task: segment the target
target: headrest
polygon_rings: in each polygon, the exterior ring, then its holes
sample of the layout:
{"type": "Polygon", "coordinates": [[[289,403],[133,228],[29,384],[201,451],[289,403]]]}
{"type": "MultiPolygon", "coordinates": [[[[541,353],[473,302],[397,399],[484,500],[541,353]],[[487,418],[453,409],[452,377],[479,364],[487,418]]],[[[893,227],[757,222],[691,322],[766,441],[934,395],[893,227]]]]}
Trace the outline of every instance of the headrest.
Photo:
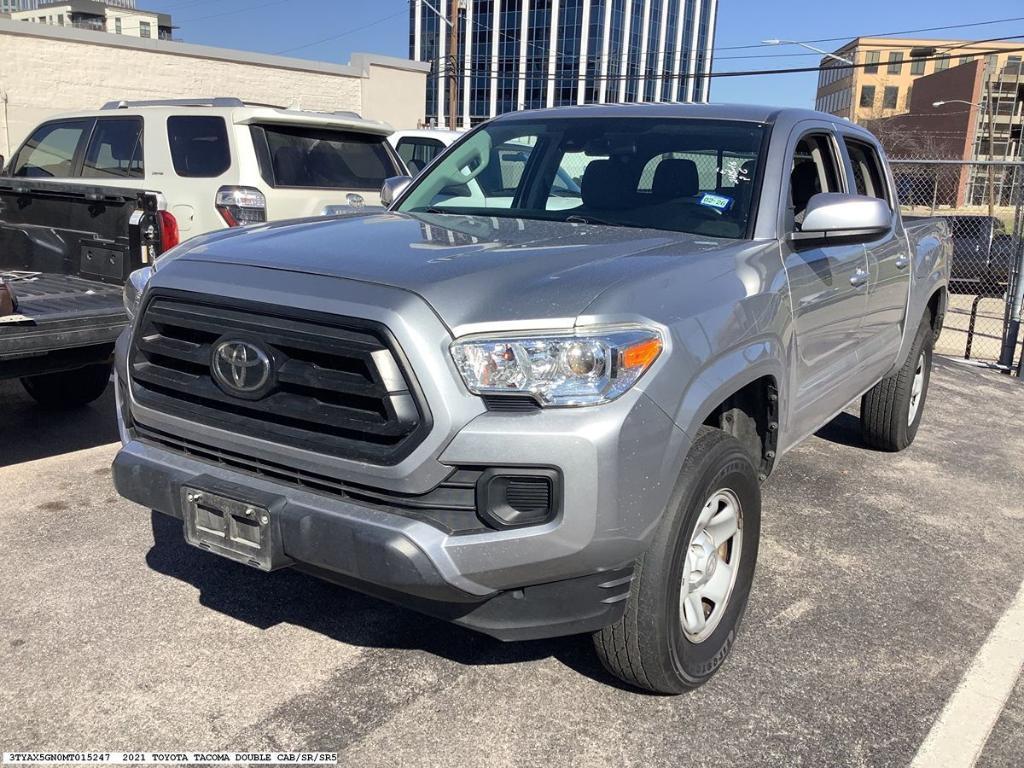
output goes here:
{"type": "Polygon", "coordinates": [[[667,199],[696,196],[700,190],[698,170],[695,162],[691,160],[678,158],[668,158],[661,161],[656,169],[652,184],[652,193],[656,198],[667,199]]]}
{"type": "Polygon", "coordinates": [[[273,164],[275,177],[277,184],[292,185],[304,184],[303,173],[305,165],[303,155],[297,148],[289,146],[282,146],[275,150],[273,156],[273,164]]]}
{"type": "Polygon", "coordinates": [[[627,166],[619,161],[610,160],[594,160],[588,164],[581,181],[581,194],[584,205],[593,208],[604,208],[608,209],[622,207],[629,195],[633,190],[627,166]]]}
{"type": "Polygon", "coordinates": [[[136,146],[136,142],[123,142],[114,140],[107,145],[109,149],[111,156],[115,161],[124,162],[131,160],[136,146]]]}
{"type": "Polygon", "coordinates": [[[820,190],[820,180],[816,164],[811,160],[803,160],[796,165],[791,174],[792,197],[796,204],[804,203],[820,190]]]}

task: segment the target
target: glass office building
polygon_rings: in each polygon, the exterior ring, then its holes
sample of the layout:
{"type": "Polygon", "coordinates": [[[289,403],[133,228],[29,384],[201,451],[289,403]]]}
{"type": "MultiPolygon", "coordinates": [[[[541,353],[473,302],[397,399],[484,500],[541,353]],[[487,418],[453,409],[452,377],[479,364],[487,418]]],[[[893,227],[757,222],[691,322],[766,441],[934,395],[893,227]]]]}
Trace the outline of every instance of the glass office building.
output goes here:
{"type": "Polygon", "coordinates": [[[410,58],[433,64],[427,84],[426,121],[447,125],[450,92],[456,86],[458,125],[464,128],[506,111],[589,103],[707,101],[718,0],[460,0],[454,58],[449,44],[451,0],[412,0],[410,11],[410,58]]]}

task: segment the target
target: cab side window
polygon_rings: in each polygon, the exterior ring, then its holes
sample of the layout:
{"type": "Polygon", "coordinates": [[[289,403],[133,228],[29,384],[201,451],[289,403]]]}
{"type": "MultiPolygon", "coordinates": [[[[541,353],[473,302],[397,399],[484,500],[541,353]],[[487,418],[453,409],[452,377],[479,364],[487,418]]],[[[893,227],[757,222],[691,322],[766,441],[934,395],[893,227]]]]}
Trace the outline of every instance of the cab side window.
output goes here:
{"type": "Polygon", "coordinates": [[[414,174],[418,174],[444,149],[444,145],[437,139],[418,137],[403,137],[398,141],[396,150],[410,171],[414,174]]]}
{"type": "Polygon", "coordinates": [[[810,134],[801,138],[795,149],[792,162],[790,179],[788,224],[790,230],[798,229],[803,219],[808,204],[814,195],[825,192],[842,192],[838,168],[839,168],[830,138],[827,134],[810,134]]]}
{"type": "Polygon", "coordinates": [[[844,139],[845,144],[851,163],[853,176],[851,185],[859,195],[873,197],[891,202],[889,198],[881,165],[877,152],[870,145],[850,139],[844,139]]]}
{"type": "Polygon", "coordinates": [[[73,176],[76,154],[80,145],[92,126],[92,119],[51,122],[40,126],[19,151],[11,170],[12,176],[38,178],[68,178],[73,176]]]}

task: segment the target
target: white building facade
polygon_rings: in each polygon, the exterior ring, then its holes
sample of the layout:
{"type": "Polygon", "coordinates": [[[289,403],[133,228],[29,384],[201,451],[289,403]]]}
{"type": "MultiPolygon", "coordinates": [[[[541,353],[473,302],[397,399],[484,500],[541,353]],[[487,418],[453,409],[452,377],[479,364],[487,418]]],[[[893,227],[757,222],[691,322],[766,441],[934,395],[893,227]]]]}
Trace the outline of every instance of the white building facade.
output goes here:
{"type": "Polygon", "coordinates": [[[39,5],[39,0],[0,0],[0,13],[11,13],[26,10],[33,10],[39,5]]]}
{"type": "Polygon", "coordinates": [[[454,53],[449,48],[451,0],[412,0],[410,11],[410,58],[433,65],[427,84],[427,122],[448,123],[449,97],[454,84],[457,96],[458,126],[467,127],[506,111],[587,103],[708,101],[718,0],[460,0],[457,23],[458,40],[454,53]]]}
{"type": "Polygon", "coordinates": [[[135,8],[135,0],[65,0],[61,1],[21,0],[27,6],[22,10],[10,12],[12,20],[92,30],[137,37],[170,40],[172,36],[173,27],[170,15],[135,8]]]}

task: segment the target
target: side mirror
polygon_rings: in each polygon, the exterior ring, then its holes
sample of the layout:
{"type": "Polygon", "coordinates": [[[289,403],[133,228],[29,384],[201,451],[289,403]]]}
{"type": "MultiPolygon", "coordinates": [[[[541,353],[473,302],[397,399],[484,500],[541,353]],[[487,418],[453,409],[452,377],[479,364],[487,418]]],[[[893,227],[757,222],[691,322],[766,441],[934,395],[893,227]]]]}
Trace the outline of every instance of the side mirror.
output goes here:
{"type": "Polygon", "coordinates": [[[387,178],[383,183],[380,194],[381,202],[383,206],[388,207],[402,194],[412,181],[412,178],[408,176],[398,176],[387,178]]]}
{"type": "Polygon", "coordinates": [[[893,214],[885,200],[866,196],[837,193],[820,193],[813,196],[808,203],[800,230],[792,234],[791,239],[796,242],[868,239],[883,235],[891,230],[893,214]]]}
{"type": "Polygon", "coordinates": [[[5,159],[4,155],[0,154],[0,176],[4,175],[5,167],[5,159]]]}

